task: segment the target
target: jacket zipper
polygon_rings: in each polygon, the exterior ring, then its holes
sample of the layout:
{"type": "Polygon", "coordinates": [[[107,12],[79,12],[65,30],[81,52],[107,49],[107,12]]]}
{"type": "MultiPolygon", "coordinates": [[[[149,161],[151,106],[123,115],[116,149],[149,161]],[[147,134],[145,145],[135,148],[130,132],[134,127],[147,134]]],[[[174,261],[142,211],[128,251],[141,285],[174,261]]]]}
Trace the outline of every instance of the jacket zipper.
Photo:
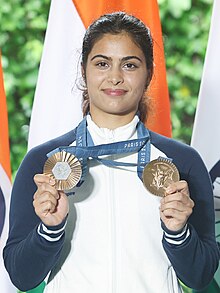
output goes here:
{"type": "Polygon", "coordinates": [[[109,194],[110,210],[110,214],[111,220],[110,218],[111,232],[111,257],[111,282],[112,284],[111,293],[116,293],[117,291],[116,285],[117,281],[116,266],[117,266],[116,259],[116,240],[117,242],[116,235],[116,207],[114,189],[114,175],[113,173],[114,171],[110,166],[109,171],[109,180],[110,184],[109,189],[109,194]]]}

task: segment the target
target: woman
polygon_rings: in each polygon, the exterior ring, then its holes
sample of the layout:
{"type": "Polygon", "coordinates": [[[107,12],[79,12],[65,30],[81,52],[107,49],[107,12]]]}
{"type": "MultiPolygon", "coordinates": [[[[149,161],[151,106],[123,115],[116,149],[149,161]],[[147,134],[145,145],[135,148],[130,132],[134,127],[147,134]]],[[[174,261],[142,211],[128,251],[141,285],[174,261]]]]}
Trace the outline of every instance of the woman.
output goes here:
{"type": "Polygon", "coordinates": [[[26,156],[17,174],[12,193],[10,234],[4,253],[5,264],[12,280],[19,289],[26,290],[35,287],[49,275],[45,292],[96,292],[139,292],[181,292],[178,278],[189,287],[201,289],[210,282],[218,265],[219,255],[214,232],[214,216],[212,186],[206,169],[198,154],[190,147],[147,130],[139,120],[143,120],[146,114],[145,103],[145,92],[149,85],[153,72],[153,55],[152,40],[149,31],[142,22],[134,17],[119,12],[103,16],[92,24],[85,34],[82,52],[82,74],[86,86],[83,96],[83,109],[86,117],[77,129],[33,149],[26,156]],[[48,153],[60,146],[84,146],[101,145],[98,150],[108,148],[110,153],[104,153],[113,164],[106,164],[103,160],[83,159],[82,163],[88,170],[83,179],[73,190],[74,194],[69,196],[55,188],[56,181],[42,172],[48,153]],[[142,181],[141,161],[147,163],[159,157],[170,158],[179,170],[181,180],[171,182],[165,189],[165,196],[161,198],[154,195],[145,188],[142,181]],[[135,140],[144,143],[138,151],[134,149],[127,153],[121,153],[117,147],[122,142],[135,140]],[[79,128],[83,130],[84,136],[74,138],[79,128]]]}

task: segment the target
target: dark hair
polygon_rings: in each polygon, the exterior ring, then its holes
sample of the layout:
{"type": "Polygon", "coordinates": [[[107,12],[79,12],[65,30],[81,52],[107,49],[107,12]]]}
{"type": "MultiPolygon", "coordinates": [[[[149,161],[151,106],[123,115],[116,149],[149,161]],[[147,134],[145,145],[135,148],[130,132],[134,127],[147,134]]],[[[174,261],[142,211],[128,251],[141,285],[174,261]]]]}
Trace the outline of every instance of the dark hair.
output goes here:
{"type": "MultiPolygon", "coordinates": [[[[137,46],[143,51],[145,57],[147,70],[146,90],[151,80],[153,73],[153,44],[149,28],[145,26],[145,25],[142,21],[135,17],[127,14],[123,12],[115,12],[110,14],[106,14],[102,16],[91,24],[88,28],[86,32],[83,40],[82,53],[82,66],[86,76],[86,68],[88,56],[96,42],[102,38],[104,34],[119,34],[124,32],[128,34],[137,46]]],[[[144,96],[141,100],[138,107],[141,121],[145,121],[147,112],[146,97],[144,96]]],[[[86,87],[83,92],[83,115],[86,115],[89,111],[89,99],[86,87]]]]}

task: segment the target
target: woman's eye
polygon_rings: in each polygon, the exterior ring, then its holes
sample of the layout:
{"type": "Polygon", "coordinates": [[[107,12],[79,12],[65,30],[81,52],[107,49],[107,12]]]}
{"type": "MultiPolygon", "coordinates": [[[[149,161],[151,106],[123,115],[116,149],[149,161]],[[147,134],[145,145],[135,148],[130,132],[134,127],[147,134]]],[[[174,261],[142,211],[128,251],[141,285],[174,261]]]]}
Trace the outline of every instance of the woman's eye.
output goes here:
{"type": "Polygon", "coordinates": [[[132,63],[127,63],[123,66],[127,69],[133,69],[137,68],[137,65],[132,63]]]}
{"type": "Polygon", "coordinates": [[[109,66],[108,65],[106,62],[102,61],[97,63],[96,62],[96,66],[101,68],[105,68],[109,66]]]}

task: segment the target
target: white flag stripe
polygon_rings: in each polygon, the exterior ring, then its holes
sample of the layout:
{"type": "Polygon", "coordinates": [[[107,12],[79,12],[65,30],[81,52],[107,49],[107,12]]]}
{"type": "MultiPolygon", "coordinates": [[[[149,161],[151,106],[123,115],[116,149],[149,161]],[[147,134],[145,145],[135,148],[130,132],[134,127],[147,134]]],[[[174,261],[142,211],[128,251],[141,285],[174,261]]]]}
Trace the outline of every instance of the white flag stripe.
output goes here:
{"type": "Polygon", "coordinates": [[[1,292],[8,293],[16,292],[16,289],[12,284],[6,271],[4,267],[2,253],[4,245],[5,246],[8,235],[9,225],[9,211],[10,201],[11,187],[11,183],[3,168],[1,164],[0,165],[0,179],[1,177],[0,186],[2,191],[5,199],[5,205],[6,210],[5,215],[5,221],[3,229],[0,240],[0,270],[1,288],[1,292]]]}
{"type": "Polygon", "coordinates": [[[209,171],[220,158],[220,96],[219,92],[220,80],[220,73],[219,75],[220,66],[220,1],[216,0],[214,3],[211,23],[208,43],[205,60],[203,73],[199,96],[192,138],[192,146],[198,150],[206,164],[209,171]]]}
{"type": "MultiPolygon", "coordinates": [[[[210,173],[214,189],[215,203],[215,209],[220,209],[220,200],[216,196],[220,197],[220,95],[219,91],[220,81],[220,73],[219,75],[220,64],[220,0],[215,0],[213,4],[213,9],[210,28],[209,37],[206,54],[200,90],[192,137],[192,145],[201,155],[210,173]]],[[[215,275],[215,279],[220,287],[220,271],[219,268],[215,275]]],[[[220,219],[220,212],[215,212],[216,221],[220,219]]],[[[220,234],[220,229],[219,225],[216,225],[216,234],[220,234]]],[[[218,237],[216,241],[220,241],[218,237]]]]}
{"type": "Polygon", "coordinates": [[[74,128],[82,118],[81,103],[81,92],[77,87],[76,83],[80,84],[79,79],[81,75],[80,59],[82,39],[85,32],[85,28],[72,1],[68,0],[63,1],[57,0],[52,0],[51,5],[43,52],[40,66],[31,119],[29,135],[29,149],[39,144],[64,133],[74,128]]]}

